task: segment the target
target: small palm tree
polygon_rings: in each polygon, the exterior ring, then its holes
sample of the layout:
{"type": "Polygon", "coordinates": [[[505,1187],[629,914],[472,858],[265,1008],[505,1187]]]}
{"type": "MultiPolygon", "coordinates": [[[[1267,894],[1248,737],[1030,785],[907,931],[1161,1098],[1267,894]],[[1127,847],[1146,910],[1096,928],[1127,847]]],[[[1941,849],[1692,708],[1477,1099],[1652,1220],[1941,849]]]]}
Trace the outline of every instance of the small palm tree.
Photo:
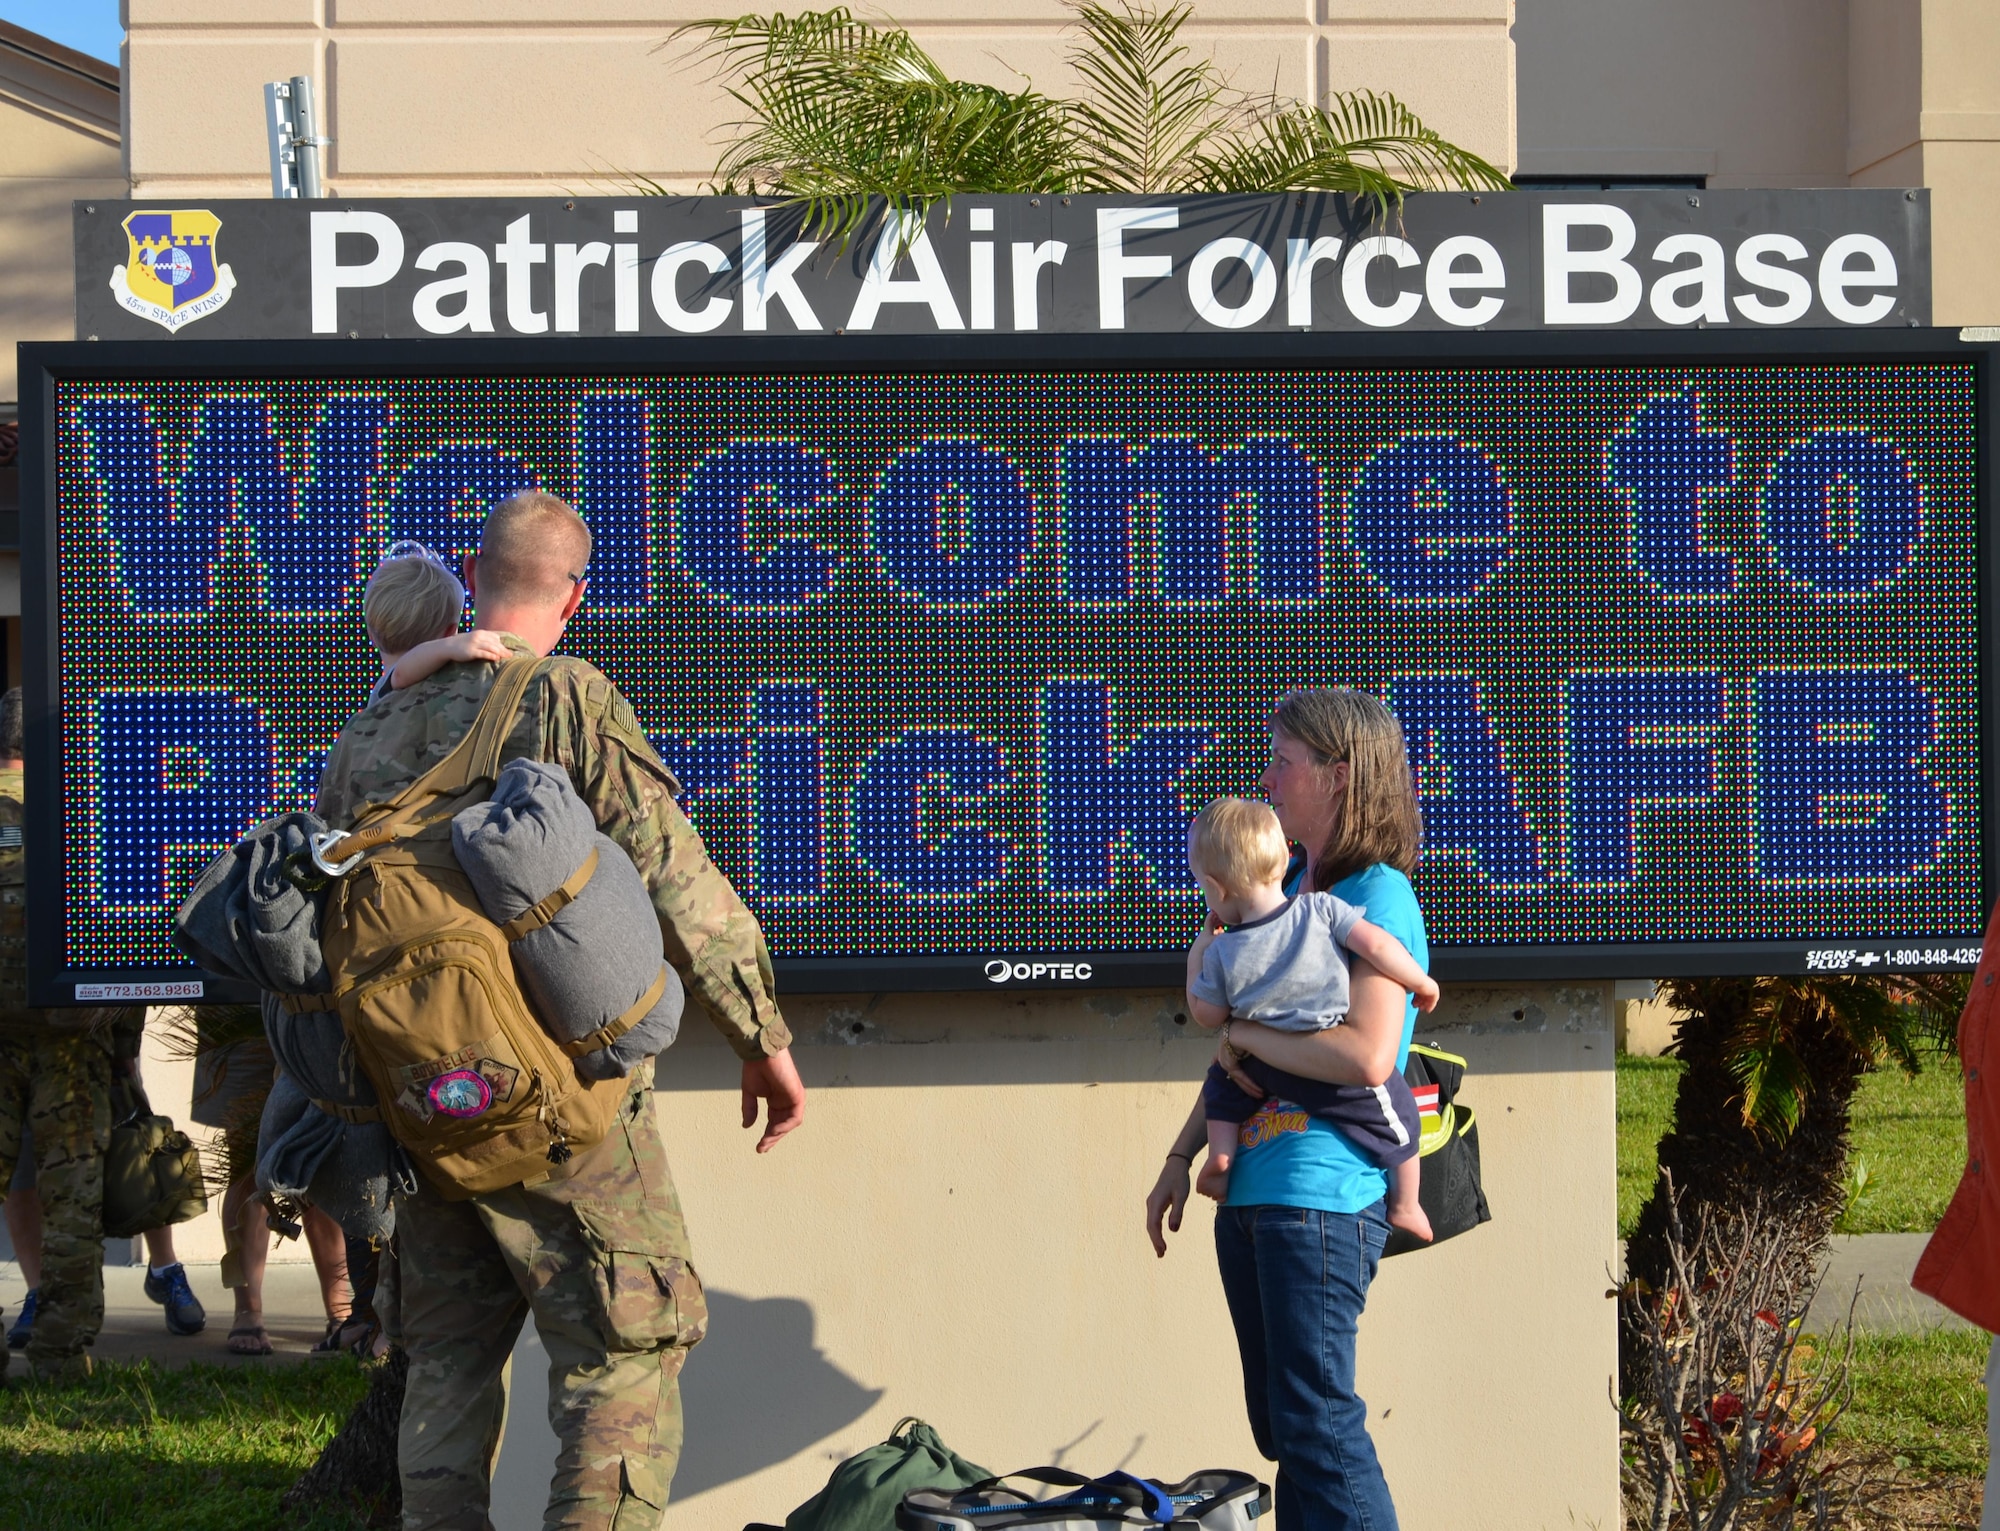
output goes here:
{"type": "Polygon", "coordinates": [[[1057,100],[1028,87],[1012,92],[953,79],[904,31],[861,22],[847,9],[691,22],[673,35],[694,34],[744,112],[709,189],[724,193],[781,197],[804,203],[814,232],[849,237],[880,205],[898,213],[962,193],[1331,191],[1396,201],[1409,191],[1455,187],[1506,189],[1506,177],[1487,161],[1443,139],[1391,94],[1370,92],[1335,93],[1324,107],[1241,93],[1179,39],[1191,4],[1156,9],[1142,0],[1068,0],[1077,22],[1070,62],[1086,88],[1081,99],[1057,100]]]}
{"type": "MultiPolygon", "coordinates": [[[[1662,1291],[1671,1278],[1670,1232],[1675,1208],[1692,1241],[1711,1225],[1759,1206],[1793,1232],[1792,1258],[1805,1268],[1815,1265],[1845,1204],[1850,1109],[1862,1074],[1891,1063],[1915,1074],[1928,1051],[1955,1046],[1955,1024],[1969,985],[1964,974],[1919,974],[1882,978],[1838,976],[1738,977],[1672,980],[1663,986],[1663,997],[1682,1013],[1673,1049],[1685,1066],[1677,1087],[1673,1126],[1659,1144],[1660,1177],[1625,1248],[1627,1275],[1662,1291]]],[[[1627,1327],[1625,1357],[1630,1373],[1632,1331],[1627,1327]]]]}

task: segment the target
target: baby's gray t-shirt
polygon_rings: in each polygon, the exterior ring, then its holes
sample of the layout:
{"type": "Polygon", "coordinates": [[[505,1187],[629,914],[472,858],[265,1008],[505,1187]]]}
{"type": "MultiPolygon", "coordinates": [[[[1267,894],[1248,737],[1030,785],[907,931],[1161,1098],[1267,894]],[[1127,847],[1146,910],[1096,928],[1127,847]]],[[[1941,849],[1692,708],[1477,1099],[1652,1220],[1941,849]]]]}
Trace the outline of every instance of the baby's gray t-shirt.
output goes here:
{"type": "Polygon", "coordinates": [[[1354,924],[1365,916],[1365,908],[1350,905],[1326,892],[1302,893],[1267,917],[1221,932],[1210,945],[1190,992],[1199,1000],[1227,1006],[1233,1016],[1289,1032],[1313,1032],[1340,1024],[1349,1006],[1348,962],[1343,946],[1354,924]]]}

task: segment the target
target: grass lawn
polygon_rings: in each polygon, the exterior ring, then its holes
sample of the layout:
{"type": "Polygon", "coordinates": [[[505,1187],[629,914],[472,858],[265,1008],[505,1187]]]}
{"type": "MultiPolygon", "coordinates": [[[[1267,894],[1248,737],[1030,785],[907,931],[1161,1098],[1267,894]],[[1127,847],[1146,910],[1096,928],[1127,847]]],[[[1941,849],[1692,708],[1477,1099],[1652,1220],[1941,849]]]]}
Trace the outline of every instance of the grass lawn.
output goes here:
{"type": "Polygon", "coordinates": [[[1850,1408],[1836,1424],[1830,1441],[1844,1446],[1885,1452],[1915,1477],[1983,1476],[1986,1470],[1986,1391],[1982,1381],[1991,1339],[1981,1331],[1959,1329],[1906,1334],[1857,1333],[1851,1371],[1853,1398],[1850,1408]]]}
{"type": "MultiPolygon", "coordinates": [[[[1853,1106],[1851,1174],[1867,1173],[1864,1188],[1836,1230],[1842,1233],[1929,1232],[1936,1225],[1958,1181],[1964,1162],[1963,1095],[1957,1067],[1951,1058],[1932,1060],[1914,1080],[1892,1066],[1868,1075],[1862,1081],[1853,1106]]],[[[1617,1063],[1619,1237],[1628,1236],[1655,1177],[1657,1143],[1670,1125],[1680,1065],[1677,1059],[1619,1056],[1617,1063]]]]}
{"type": "Polygon", "coordinates": [[[354,1523],[344,1517],[282,1522],[277,1501],[366,1391],[367,1373],[345,1360],[259,1367],[101,1366],[89,1381],[73,1388],[10,1387],[0,1391],[0,1497],[8,1523],[43,1531],[276,1531],[347,1531],[354,1523]]]}

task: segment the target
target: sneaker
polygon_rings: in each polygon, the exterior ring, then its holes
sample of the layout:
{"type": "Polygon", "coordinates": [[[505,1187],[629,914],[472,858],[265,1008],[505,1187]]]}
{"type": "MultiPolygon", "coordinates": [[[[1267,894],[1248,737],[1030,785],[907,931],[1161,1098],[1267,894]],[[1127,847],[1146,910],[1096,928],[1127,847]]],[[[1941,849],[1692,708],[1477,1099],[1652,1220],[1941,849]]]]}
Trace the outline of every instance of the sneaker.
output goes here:
{"type": "Polygon", "coordinates": [[[6,1342],[9,1350],[23,1350],[28,1344],[34,1324],[38,1306],[38,1289],[31,1289],[23,1301],[20,1312],[14,1323],[7,1331],[6,1342]]]}
{"type": "Polygon", "coordinates": [[[145,1295],[151,1300],[164,1306],[166,1327],[171,1334],[185,1337],[200,1333],[205,1327],[205,1310],[189,1285],[183,1264],[178,1262],[156,1274],[148,1267],[143,1286],[145,1295]]]}

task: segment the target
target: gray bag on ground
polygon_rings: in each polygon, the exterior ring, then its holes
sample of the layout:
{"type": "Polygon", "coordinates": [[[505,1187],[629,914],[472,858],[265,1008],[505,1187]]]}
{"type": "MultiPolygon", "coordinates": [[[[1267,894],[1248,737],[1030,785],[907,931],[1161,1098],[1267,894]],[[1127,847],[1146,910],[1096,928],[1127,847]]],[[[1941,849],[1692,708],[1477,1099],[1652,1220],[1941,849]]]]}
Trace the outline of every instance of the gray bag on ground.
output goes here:
{"type": "Polygon", "coordinates": [[[680,981],[664,960],[660,928],[647,888],[625,852],[600,832],[560,766],[518,759],[501,771],[489,801],[461,811],[453,820],[453,849],[485,912],[509,937],[521,986],[540,1022],[575,1060],[578,1075],[593,1080],[621,1077],[674,1042],[684,1001],[680,981]]]}
{"type": "Polygon", "coordinates": [[[386,1238],[393,1228],[393,1193],[416,1190],[414,1169],[381,1120],[375,1089],[360,1068],[337,1015],[325,1012],[291,1013],[267,992],[262,1002],[266,1033],[280,1067],[261,1119],[257,1176],[259,1190],[325,1210],[352,1238],[386,1238]]]}

